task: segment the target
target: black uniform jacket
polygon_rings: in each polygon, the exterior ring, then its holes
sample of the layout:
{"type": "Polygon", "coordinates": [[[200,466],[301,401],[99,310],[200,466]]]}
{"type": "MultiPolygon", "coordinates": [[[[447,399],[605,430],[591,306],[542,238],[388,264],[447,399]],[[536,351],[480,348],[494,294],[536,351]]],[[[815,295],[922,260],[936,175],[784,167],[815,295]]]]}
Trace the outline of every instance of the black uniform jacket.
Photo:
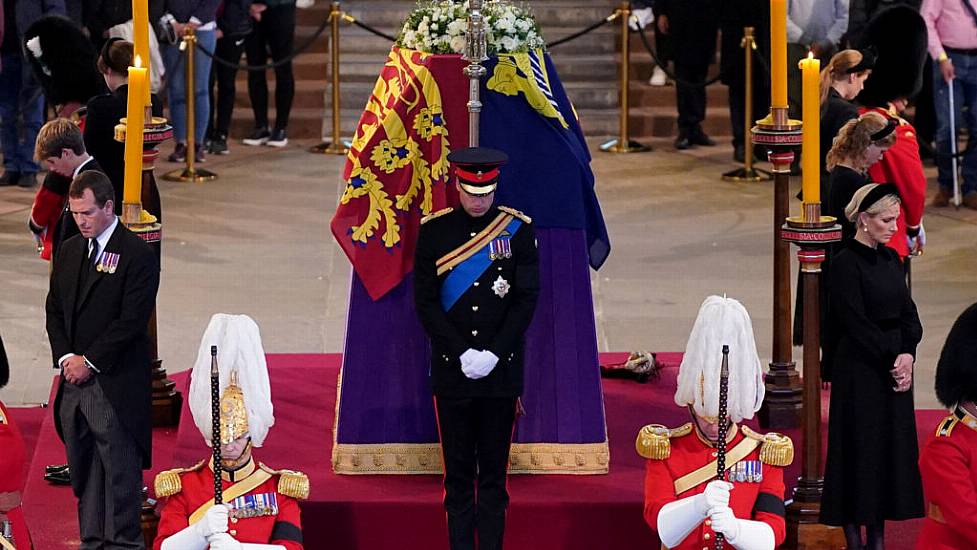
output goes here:
{"type": "MultiPolygon", "coordinates": [[[[88,264],[88,240],[79,234],[63,242],[55,259],[46,306],[46,325],[55,366],[60,358],[69,353],[85,356],[99,371],[94,376],[124,427],[133,435],[143,453],[144,467],[149,467],[151,452],[151,369],[149,352],[148,321],[153,310],[160,279],[159,265],[152,249],[140,238],[122,225],[120,221],[106,245],[104,253],[118,253],[118,263],[113,273],[94,271],[88,264]],[[90,270],[82,286],[82,269],[90,270]]],[[[55,402],[54,415],[59,436],[61,431],[59,410],[62,387],[65,382],[62,375],[55,402]]]]}
{"type": "Polygon", "coordinates": [[[490,224],[502,211],[494,207],[475,219],[459,208],[427,220],[421,227],[415,254],[414,277],[416,307],[421,321],[431,340],[431,381],[435,395],[446,397],[514,397],[521,394],[523,387],[523,360],[524,336],[533,315],[539,290],[538,255],[533,228],[526,220],[510,238],[511,258],[495,259],[488,268],[448,311],[444,311],[440,297],[442,284],[451,272],[437,275],[437,260],[467,242],[490,224]],[[500,360],[488,377],[477,380],[468,379],[461,370],[460,356],[469,348],[492,351],[500,360]],[[510,288],[502,291],[505,282],[510,288]]]}

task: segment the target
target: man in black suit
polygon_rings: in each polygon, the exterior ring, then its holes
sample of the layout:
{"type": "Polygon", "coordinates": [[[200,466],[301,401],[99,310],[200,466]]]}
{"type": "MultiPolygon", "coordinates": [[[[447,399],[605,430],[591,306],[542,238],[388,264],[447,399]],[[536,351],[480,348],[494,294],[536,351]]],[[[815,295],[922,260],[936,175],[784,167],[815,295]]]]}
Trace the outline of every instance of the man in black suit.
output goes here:
{"type": "Polygon", "coordinates": [[[142,469],[150,466],[151,450],[150,389],[150,361],[147,328],[159,284],[159,265],[152,248],[121,224],[114,212],[112,185],[103,173],[90,171],[77,175],[69,191],[69,206],[81,234],[64,242],[56,257],[46,306],[47,326],[54,363],[62,372],[54,409],[56,425],[66,447],[73,489],[79,500],[80,549],[145,548],[140,526],[142,469]]]}
{"type": "Polygon", "coordinates": [[[477,530],[480,550],[501,550],[508,499],[506,484],[508,458],[518,398],[522,392],[524,335],[532,319],[539,291],[537,246],[530,219],[519,211],[492,204],[500,167],[508,158],[501,151],[475,147],[452,152],[447,158],[454,163],[461,208],[442,210],[423,218],[417,244],[414,267],[415,304],[421,321],[431,340],[431,376],[445,466],[444,488],[451,550],[474,549],[477,530]]]}

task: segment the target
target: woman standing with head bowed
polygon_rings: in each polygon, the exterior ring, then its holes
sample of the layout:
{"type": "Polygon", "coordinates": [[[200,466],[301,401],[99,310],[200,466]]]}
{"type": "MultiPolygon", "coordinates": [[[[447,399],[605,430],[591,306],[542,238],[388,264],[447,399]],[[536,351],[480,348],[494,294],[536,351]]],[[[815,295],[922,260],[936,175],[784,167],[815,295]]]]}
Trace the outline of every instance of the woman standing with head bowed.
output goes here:
{"type": "Polygon", "coordinates": [[[868,184],[857,190],[845,210],[846,218],[855,226],[855,235],[833,259],[830,279],[831,323],[838,326],[839,337],[833,363],[827,459],[820,522],[844,528],[849,548],[884,549],[884,524],[886,520],[904,520],[923,516],[923,499],[919,469],[912,386],[915,352],[923,332],[915,306],[909,294],[898,254],[884,245],[896,233],[901,201],[894,186],[889,184],[868,184]],[[862,544],[861,526],[866,527],[867,545],[862,544]]]}

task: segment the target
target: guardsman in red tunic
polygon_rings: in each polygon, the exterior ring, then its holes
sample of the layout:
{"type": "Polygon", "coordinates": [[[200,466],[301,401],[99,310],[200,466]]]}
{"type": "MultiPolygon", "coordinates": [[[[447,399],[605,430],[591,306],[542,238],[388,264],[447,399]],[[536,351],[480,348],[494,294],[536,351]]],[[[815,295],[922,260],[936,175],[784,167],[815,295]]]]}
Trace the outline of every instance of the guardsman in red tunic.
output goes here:
{"type": "Polygon", "coordinates": [[[917,95],[922,88],[924,64],[927,53],[927,33],[925,23],[918,10],[904,5],[897,5],[891,9],[879,10],[866,27],[862,47],[874,49],[877,54],[876,63],[856,101],[864,106],[859,113],[874,111],[896,122],[896,143],[885,152],[881,160],[869,168],[868,174],[873,182],[892,182],[898,189],[902,202],[898,222],[898,230],[887,245],[898,252],[901,258],[906,258],[908,254],[922,250],[925,243],[925,233],[922,224],[925,203],[926,185],[915,128],[898,114],[906,108],[908,101],[917,95]]]}
{"type": "MultiPolygon", "coordinates": [[[[12,547],[23,550],[30,550],[31,544],[21,505],[21,492],[25,481],[23,473],[26,456],[25,445],[20,433],[2,402],[0,402],[0,550],[8,550],[12,547]],[[9,533],[10,539],[5,538],[5,529],[9,533]]],[[[1,338],[0,340],[0,388],[5,386],[9,378],[9,365],[1,338]]]]}
{"type": "Polygon", "coordinates": [[[636,445],[639,454],[646,458],[644,519],[658,534],[664,548],[713,550],[717,532],[725,537],[724,548],[743,550],[772,550],[782,543],[786,537],[783,470],[793,461],[793,445],[788,437],[773,433],[762,435],[738,423],[742,420],[751,418],[761,405],[764,393],[763,374],[748,313],[738,301],[711,295],[702,305],[692,331],[680,369],[675,402],[688,408],[692,421],[674,430],[655,424],[645,426],[638,434],[636,445]],[[724,480],[717,479],[717,453],[720,375],[723,345],[729,345],[728,414],[724,480]]]}
{"type": "Polygon", "coordinates": [[[936,394],[940,401],[952,411],[940,422],[934,435],[925,443],[920,456],[919,463],[928,510],[916,547],[920,550],[972,550],[977,547],[977,424],[977,304],[972,304],[956,321],[947,338],[936,371],[936,394]]]}
{"type": "Polygon", "coordinates": [[[217,344],[222,392],[220,403],[222,487],[223,505],[214,505],[215,483],[213,458],[201,462],[190,468],[160,472],[155,481],[156,496],[165,499],[154,545],[154,550],[303,550],[299,500],[308,498],[309,480],[303,473],[285,470],[274,470],[256,461],[251,448],[261,446],[274,420],[267,369],[257,325],[248,316],[216,314],[205,332],[192,374],[189,399],[195,423],[207,442],[211,442],[212,426],[210,387],[210,347],[217,344]]]}

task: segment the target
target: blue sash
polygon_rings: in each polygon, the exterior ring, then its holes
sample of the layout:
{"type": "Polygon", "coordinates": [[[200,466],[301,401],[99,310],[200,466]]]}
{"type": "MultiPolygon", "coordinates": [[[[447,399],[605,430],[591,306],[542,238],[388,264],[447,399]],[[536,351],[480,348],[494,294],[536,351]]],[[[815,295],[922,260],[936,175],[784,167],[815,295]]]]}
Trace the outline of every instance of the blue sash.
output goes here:
{"type": "MultiPolygon", "coordinates": [[[[462,295],[470,288],[491,265],[493,261],[490,256],[490,251],[492,239],[476,252],[453,268],[445,279],[441,289],[441,301],[444,312],[448,312],[462,295]]],[[[514,217],[505,228],[510,235],[514,235],[523,222],[518,218],[514,217]]]]}

